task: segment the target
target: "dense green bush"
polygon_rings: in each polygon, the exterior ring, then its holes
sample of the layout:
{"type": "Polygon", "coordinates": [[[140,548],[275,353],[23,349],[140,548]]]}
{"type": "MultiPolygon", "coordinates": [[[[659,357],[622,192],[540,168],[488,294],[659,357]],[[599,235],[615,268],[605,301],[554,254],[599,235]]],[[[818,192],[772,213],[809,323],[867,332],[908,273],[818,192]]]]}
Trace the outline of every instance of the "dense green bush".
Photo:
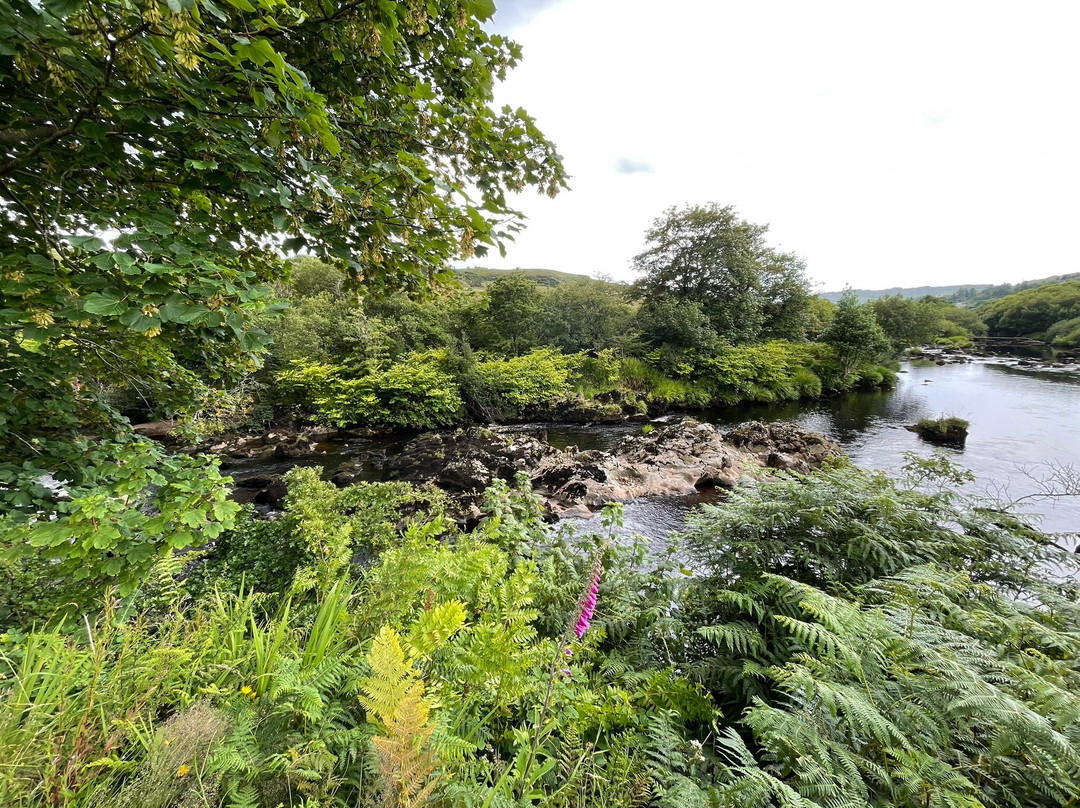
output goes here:
{"type": "Polygon", "coordinates": [[[736,346],[725,349],[701,363],[700,375],[710,391],[714,401],[719,404],[734,404],[742,402],[774,402],[819,396],[826,387],[823,377],[832,381],[836,374],[836,358],[827,347],[823,345],[774,341],[758,345],[736,346]]]}
{"type": "Polygon", "coordinates": [[[521,356],[506,358],[488,358],[477,361],[473,367],[474,383],[467,388],[472,404],[497,421],[522,417],[528,413],[551,405],[569,393],[572,358],[551,349],[538,349],[521,356]]]}
{"type": "Polygon", "coordinates": [[[448,370],[448,356],[446,350],[407,354],[383,370],[375,370],[357,378],[349,378],[342,368],[318,362],[295,361],[276,375],[276,382],[286,401],[297,405],[320,422],[338,426],[363,425],[419,428],[435,428],[459,422],[464,416],[464,405],[457,382],[448,370]]]}
{"type": "Polygon", "coordinates": [[[687,542],[697,575],[683,602],[683,616],[697,631],[687,635],[684,662],[698,671],[730,721],[719,733],[718,747],[727,767],[718,791],[721,805],[878,806],[1068,806],[1080,787],[1080,730],[1074,718],[1080,710],[1080,625],[1075,586],[1062,586],[1055,570],[1077,568],[1072,556],[1001,511],[984,511],[946,494],[931,494],[894,484],[883,475],[839,466],[802,479],[765,483],[736,492],[727,505],[705,508],[690,522],[687,542]]]}
{"type": "MultiPolygon", "coordinates": [[[[707,388],[686,378],[669,378],[646,360],[635,358],[626,358],[620,363],[619,374],[620,384],[627,390],[643,399],[655,409],[665,409],[669,407],[701,408],[707,406],[711,400],[710,392],[707,388]]],[[[693,367],[688,365],[688,371],[693,367]]]]}
{"type": "Polygon", "coordinates": [[[1043,286],[1015,293],[979,306],[977,312],[985,322],[992,336],[1043,336],[1054,324],[1064,320],[1080,317],[1080,281],[1073,281],[1043,286]]]}
{"type": "Polygon", "coordinates": [[[1055,347],[1064,348],[1080,348],[1080,316],[1071,319],[1058,321],[1047,330],[1046,337],[1055,347]]]}
{"type": "Polygon", "coordinates": [[[861,389],[890,388],[896,385],[897,375],[893,369],[882,365],[867,364],[859,367],[855,372],[856,380],[856,387],[861,389]]]}
{"type": "Polygon", "coordinates": [[[407,355],[387,368],[356,379],[343,379],[315,400],[320,418],[331,424],[363,424],[417,428],[436,428],[461,421],[464,406],[457,383],[447,370],[447,355],[445,351],[428,351],[407,355]]]}
{"type": "Polygon", "coordinates": [[[404,528],[419,518],[426,522],[438,519],[445,509],[445,496],[436,488],[418,488],[403,482],[370,482],[340,488],[320,479],[317,469],[297,466],[284,477],[288,490],[285,515],[279,519],[259,518],[248,508],[231,531],[226,531],[203,558],[188,563],[185,585],[192,597],[204,597],[214,590],[237,593],[241,590],[277,594],[290,592],[299,570],[327,563],[327,559],[340,557],[350,563],[369,563],[383,550],[396,544],[404,528]]]}

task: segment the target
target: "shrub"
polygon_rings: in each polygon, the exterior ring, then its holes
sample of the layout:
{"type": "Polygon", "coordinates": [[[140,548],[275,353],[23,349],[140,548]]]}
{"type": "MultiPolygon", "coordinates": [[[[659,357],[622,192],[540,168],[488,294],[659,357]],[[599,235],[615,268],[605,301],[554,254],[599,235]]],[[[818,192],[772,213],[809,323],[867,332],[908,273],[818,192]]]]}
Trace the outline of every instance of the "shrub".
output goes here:
{"type": "Polygon", "coordinates": [[[287,402],[300,405],[320,422],[338,426],[358,424],[418,428],[434,428],[458,422],[463,415],[463,402],[457,384],[447,369],[447,351],[428,351],[409,354],[386,369],[369,373],[359,378],[346,378],[342,368],[328,364],[305,361],[294,362],[277,374],[277,384],[287,402]]]}
{"type": "Polygon", "coordinates": [[[463,401],[457,384],[446,368],[447,351],[429,351],[409,354],[388,368],[357,379],[346,380],[332,387],[329,393],[316,401],[320,417],[328,423],[342,425],[353,423],[416,428],[435,428],[452,424],[461,420],[463,413],[463,401]]]}
{"type": "Polygon", "coordinates": [[[213,550],[202,559],[192,564],[186,584],[189,592],[197,599],[217,588],[237,593],[243,585],[248,591],[263,592],[281,592],[287,590],[296,570],[304,560],[305,552],[292,524],[287,519],[273,520],[258,518],[251,507],[245,507],[232,530],[226,531],[215,543],[213,550]]]}
{"type": "Polygon", "coordinates": [[[1058,321],[1047,331],[1046,337],[1055,347],[1068,349],[1080,347],[1080,316],[1071,319],[1058,321]]]}
{"type": "Polygon", "coordinates": [[[888,388],[895,386],[897,379],[896,372],[886,366],[870,364],[866,364],[858,368],[855,372],[855,386],[861,389],[888,388]]]}
{"type": "Polygon", "coordinates": [[[702,363],[701,375],[716,402],[728,405],[743,402],[769,402],[791,400],[820,395],[825,385],[812,367],[825,355],[820,347],[782,341],[774,341],[765,344],[731,347],[702,363]]]}
{"type": "Polygon", "coordinates": [[[316,399],[339,382],[343,371],[338,365],[308,359],[297,359],[289,362],[273,376],[278,396],[281,403],[300,407],[310,411],[314,410],[316,399]]]}
{"type": "Polygon", "coordinates": [[[550,405],[571,392],[569,383],[571,358],[551,349],[534,350],[522,356],[502,359],[493,358],[477,361],[472,369],[471,383],[465,387],[472,407],[493,420],[502,420],[522,417],[529,411],[550,405]]]}
{"type": "Polygon", "coordinates": [[[613,349],[604,349],[591,356],[584,354],[578,354],[576,365],[573,369],[572,382],[577,389],[583,392],[603,392],[611,390],[618,384],[622,364],[613,349]]]}
{"type": "Polygon", "coordinates": [[[983,510],[948,493],[931,494],[894,484],[882,474],[838,466],[803,477],[738,488],[722,507],[705,507],[688,522],[688,554],[696,574],[682,603],[690,620],[688,657],[730,720],[718,733],[718,749],[727,763],[716,805],[1001,806],[1067,806],[1077,792],[1080,740],[1075,723],[1080,682],[1076,662],[1080,645],[1074,589],[1061,587],[1061,564],[1074,576],[1076,560],[1003,512],[983,510]],[[980,760],[980,773],[974,776],[971,761],[980,760]]]}

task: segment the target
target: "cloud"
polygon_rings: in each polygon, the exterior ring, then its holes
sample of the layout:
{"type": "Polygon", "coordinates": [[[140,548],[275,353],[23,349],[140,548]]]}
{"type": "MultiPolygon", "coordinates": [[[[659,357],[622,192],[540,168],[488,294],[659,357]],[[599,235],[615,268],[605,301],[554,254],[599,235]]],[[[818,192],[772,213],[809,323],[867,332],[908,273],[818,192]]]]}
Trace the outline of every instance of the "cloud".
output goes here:
{"type": "Polygon", "coordinates": [[[653,173],[653,166],[647,161],[621,157],[615,162],[615,171],[620,174],[628,175],[633,174],[648,174],[653,173]]]}

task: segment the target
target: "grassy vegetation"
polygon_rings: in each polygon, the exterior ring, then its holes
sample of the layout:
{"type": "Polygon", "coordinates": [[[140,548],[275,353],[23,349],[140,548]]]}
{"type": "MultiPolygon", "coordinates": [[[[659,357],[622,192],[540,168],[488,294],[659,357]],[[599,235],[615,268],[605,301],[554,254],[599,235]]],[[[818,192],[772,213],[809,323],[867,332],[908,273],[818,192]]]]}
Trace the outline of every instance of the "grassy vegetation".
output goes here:
{"type": "Polygon", "coordinates": [[[926,805],[1062,807],[1080,790],[1080,632],[1076,596],[1041,570],[1075,568],[1075,558],[1004,512],[988,512],[952,494],[925,493],[956,473],[940,460],[919,470],[920,489],[838,463],[804,478],[761,481],[736,491],[725,505],[700,508],[669,554],[646,556],[645,545],[613,543],[606,534],[555,534],[529,493],[500,483],[488,492],[487,519],[470,535],[445,520],[438,496],[397,484],[335,489],[307,468],[291,471],[286,516],[269,524],[245,516],[204,561],[193,555],[163,560],[132,595],[82,605],[48,625],[7,621],[0,647],[0,803],[13,808],[207,808],[331,808],[513,806],[760,806],[922,808],[926,805]]]}
{"type": "Polygon", "coordinates": [[[948,445],[963,445],[966,440],[970,424],[967,420],[953,416],[943,416],[937,419],[927,418],[920,419],[912,429],[920,436],[930,442],[948,445]]]}

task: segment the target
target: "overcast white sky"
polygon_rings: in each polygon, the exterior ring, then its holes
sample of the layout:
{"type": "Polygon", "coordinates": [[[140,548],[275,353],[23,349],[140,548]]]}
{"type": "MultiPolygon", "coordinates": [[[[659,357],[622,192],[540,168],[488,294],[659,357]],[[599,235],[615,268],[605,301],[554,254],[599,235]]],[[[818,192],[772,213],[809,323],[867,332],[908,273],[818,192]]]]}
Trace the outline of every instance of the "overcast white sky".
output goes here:
{"type": "Polygon", "coordinates": [[[1013,281],[1080,270],[1076,254],[1080,213],[1080,2],[1021,2],[757,0],[502,0],[494,26],[523,44],[524,61],[498,92],[497,101],[526,107],[563,154],[573,187],[553,200],[529,193],[518,204],[531,220],[503,261],[491,256],[475,265],[546,268],[631,279],[630,259],[642,248],[645,228],[667,206],[711,201],[733,205],[750,221],[771,224],[772,244],[802,255],[819,289],[1013,281]]]}

